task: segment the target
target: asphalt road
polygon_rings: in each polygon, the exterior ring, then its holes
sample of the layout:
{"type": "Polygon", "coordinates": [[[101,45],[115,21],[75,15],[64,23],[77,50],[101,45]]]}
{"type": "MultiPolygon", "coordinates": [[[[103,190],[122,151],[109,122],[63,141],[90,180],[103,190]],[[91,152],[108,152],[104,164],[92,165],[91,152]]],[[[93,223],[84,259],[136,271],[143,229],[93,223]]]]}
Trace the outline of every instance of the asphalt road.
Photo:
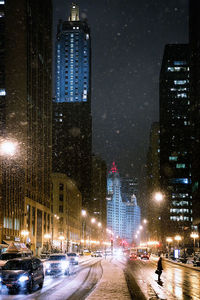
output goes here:
{"type": "Polygon", "coordinates": [[[17,299],[24,300],[32,299],[43,300],[66,300],[85,299],[90,292],[94,289],[97,283],[100,279],[102,275],[101,259],[97,258],[93,258],[82,262],[78,266],[74,268],[74,273],[69,276],[62,275],[50,276],[45,276],[44,284],[41,290],[36,286],[31,294],[27,294],[25,291],[21,291],[17,294],[10,294],[5,286],[0,293],[0,300],[8,300],[12,299],[19,300],[17,299]]]}
{"type": "Polygon", "coordinates": [[[157,264],[157,259],[152,258],[149,260],[142,260],[128,261],[126,268],[127,271],[130,276],[129,279],[135,280],[135,281],[140,288],[147,299],[159,299],[176,300],[174,299],[182,300],[191,299],[196,300],[200,300],[200,272],[186,267],[169,262],[165,261],[163,262],[163,266],[164,270],[161,277],[161,283],[158,282],[155,272],[157,264]]]}

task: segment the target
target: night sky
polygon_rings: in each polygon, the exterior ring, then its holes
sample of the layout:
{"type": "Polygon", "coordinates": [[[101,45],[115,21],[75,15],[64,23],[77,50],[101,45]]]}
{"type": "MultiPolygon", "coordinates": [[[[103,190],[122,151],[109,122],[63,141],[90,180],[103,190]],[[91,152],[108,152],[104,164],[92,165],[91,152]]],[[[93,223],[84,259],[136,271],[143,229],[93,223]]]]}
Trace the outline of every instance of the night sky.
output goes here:
{"type": "MultiPolygon", "coordinates": [[[[145,163],[149,140],[150,127],[153,121],[158,121],[159,103],[159,75],[165,43],[188,43],[188,0],[81,0],[75,1],[80,7],[80,13],[83,18],[87,18],[91,29],[92,43],[92,106],[93,128],[93,152],[105,159],[109,167],[114,159],[122,176],[140,176],[142,170],[145,163]]],[[[67,0],[54,0],[54,36],[59,17],[64,20],[68,17],[71,1],[67,0]]]]}

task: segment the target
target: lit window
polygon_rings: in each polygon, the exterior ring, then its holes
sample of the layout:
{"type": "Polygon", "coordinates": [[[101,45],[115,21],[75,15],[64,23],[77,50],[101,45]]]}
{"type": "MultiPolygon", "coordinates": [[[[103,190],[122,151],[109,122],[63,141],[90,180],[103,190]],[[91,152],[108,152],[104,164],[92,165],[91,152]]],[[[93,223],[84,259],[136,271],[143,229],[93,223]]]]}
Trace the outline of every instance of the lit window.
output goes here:
{"type": "Polygon", "coordinates": [[[169,159],[169,161],[177,161],[178,157],[176,156],[170,156],[169,159]]]}
{"type": "Polygon", "coordinates": [[[6,93],[5,89],[0,89],[0,96],[5,96],[6,94],[6,93]]]}
{"type": "Polygon", "coordinates": [[[186,167],[185,164],[176,164],[176,168],[185,168],[186,167]]]}
{"type": "Polygon", "coordinates": [[[188,80],[174,80],[174,84],[177,85],[183,85],[189,82],[188,80]]]}

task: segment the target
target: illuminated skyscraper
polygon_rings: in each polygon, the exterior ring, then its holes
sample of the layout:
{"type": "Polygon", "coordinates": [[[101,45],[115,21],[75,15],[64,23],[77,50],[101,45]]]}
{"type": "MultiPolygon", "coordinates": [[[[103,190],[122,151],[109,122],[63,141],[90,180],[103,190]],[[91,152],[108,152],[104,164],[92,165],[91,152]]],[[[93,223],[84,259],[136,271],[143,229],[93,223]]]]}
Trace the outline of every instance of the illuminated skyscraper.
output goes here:
{"type": "Polygon", "coordinates": [[[91,196],[91,162],[92,140],[91,105],[91,77],[90,73],[91,65],[91,47],[90,30],[86,21],[79,19],[79,8],[76,4],[72,4],[69,19],[68,21],[60,21],[58,25],[56,47],[56,58],[55,91],[55,96],[53,104],[53,168],[54,172],[59,172],[64,173],[75,180],[82,194],[84,206],[89,209],[91,196]]]}
{"type": "Polygon", "coordinates": [[[167,234],[171,232],[175,233],[191,226],[192,222],[192,192],[191,188],[192,184],[191,176],[192,171],[191,166],[191,143],[190,104],[189,81],[189,49],[188,45],[167,45],[165,49],[160,76],[160,154],[161,186],[165,194],[165,200],[162,205],[164,213],[162,222],[167,234]]]}
{"type": "Polygon", "coordinates": [[[124,238],[126,235],[126,225],[125,221],[126,211],[126,204],[122,201],[121,192],[121,182],[119,173],[116,167],[115,162],[113,162],[112,167],[108,175],[107,182],[107,190],[108,194],[107,201],[107,227],[113,231],[115,235],[119,236],[120,238],[124,238]]]}

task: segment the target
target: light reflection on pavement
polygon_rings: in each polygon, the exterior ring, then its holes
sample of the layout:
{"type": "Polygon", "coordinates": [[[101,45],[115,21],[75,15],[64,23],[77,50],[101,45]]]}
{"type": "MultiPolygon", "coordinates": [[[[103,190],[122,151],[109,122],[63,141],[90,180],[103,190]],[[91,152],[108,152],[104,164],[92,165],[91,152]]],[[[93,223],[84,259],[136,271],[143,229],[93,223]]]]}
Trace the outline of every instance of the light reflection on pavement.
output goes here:
{"type": "Polygon", "coordinates": [[[162,282],[160,285],[157,280],[157,276],[155,273],[157,263],[155,259],[148,261],[144,261],[137,259],[139,260],[128,262],[128,267],[131,272],[139,285],[149,300],[148,290],[150,285],[159,299],[165,299],[170,300],[175,299],[180,300],[191,299],[195,300],[200,299],[200,272],[183,266],[168,262],[169,261],[163,261],[163,266],[164,270],[161,277],[162,282]]]}

